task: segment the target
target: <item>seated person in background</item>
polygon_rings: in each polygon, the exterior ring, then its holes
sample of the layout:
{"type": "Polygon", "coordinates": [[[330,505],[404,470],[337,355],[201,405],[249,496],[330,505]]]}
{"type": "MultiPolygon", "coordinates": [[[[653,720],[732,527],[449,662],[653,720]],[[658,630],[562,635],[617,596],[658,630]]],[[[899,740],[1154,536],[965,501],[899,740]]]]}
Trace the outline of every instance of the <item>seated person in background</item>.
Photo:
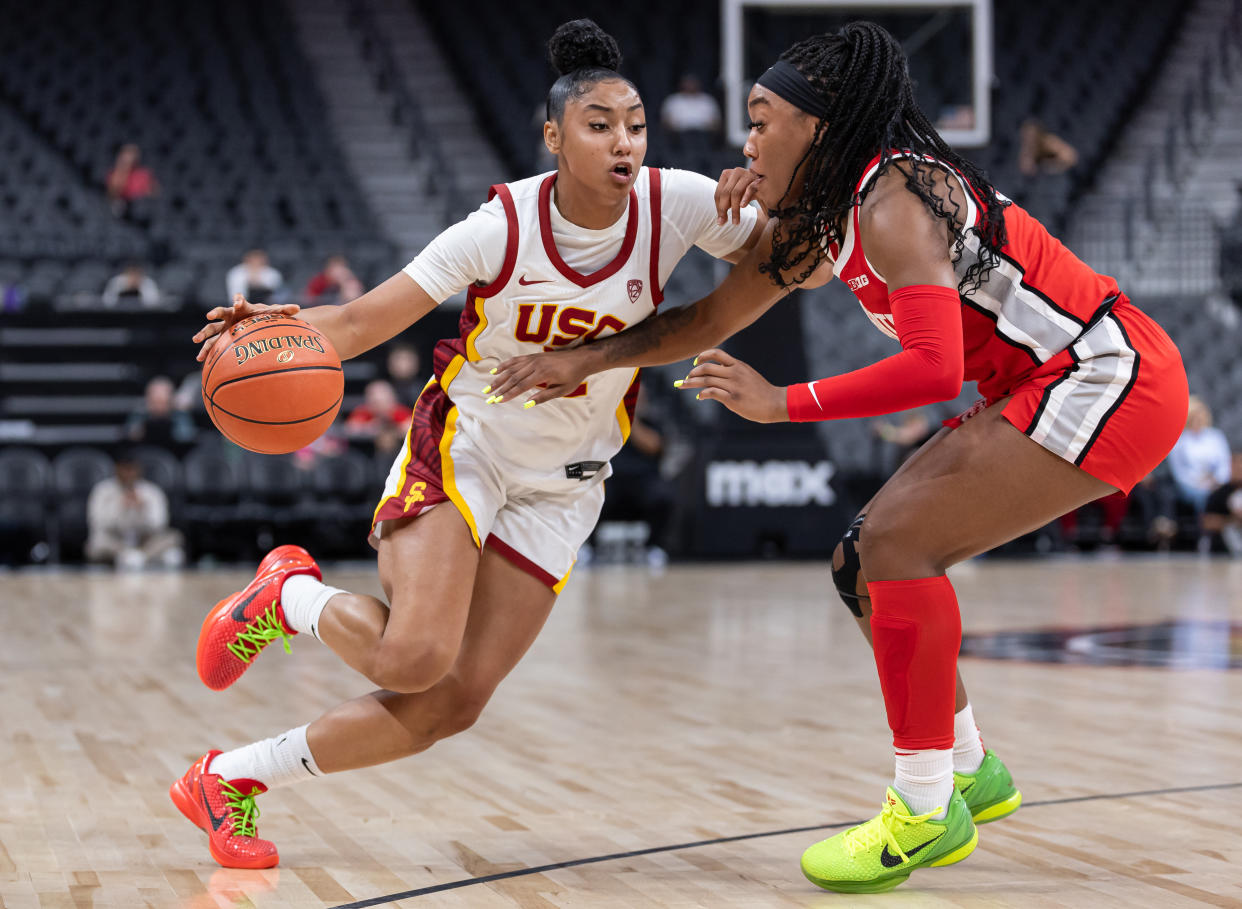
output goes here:
{"type": "Polygon", "coordinates": [[[402,443],[412,417],[412,409],[398,402],[391,384],[383,380],[374,380],[365,387],[364,401],[350,413],[346,421],[346,435],[355,439],[369,439],[373,440],[375,455],[393,455],[402,443]]]}
{"type": "Polygon", "coordinates": [[[344,255],[333,255],[326,260],[323,269],[308,281],[304,290],[305,298],[312,303],[347,303],[360,296],[364,291],[363,285],[350,268],[344,255]]]}
{"type": "Polygon", "coordinates": [[[1197,514],[1202,514],[1208,497],[1212,490],[1230,480],[1230,451],[1228,442],[1222,431],[1214,427],[1211,410],[1199,397],[1191,395],[1185,429],[1169,455],[1168,459],[1180,500],[1191,505],[1197,514]]]}
{"type": "Polygon", "coordinates": [[[1078,163],[1078,152],[1071,144],[1046,128],[1039,120],[1032,118],[1023,123],[1020,130],[1019,169],[1025,176],[1034,176],[1040,174],[1061,174],[1073,168],[1078,163]]]}
{"type": "Polygon", "coordinates": [[[921,409],[915,409],[901,414],[899,422],[891,422],[882,419],[873,421],[872,430],[877,437],[887,444],[884,458],[883,469],[890,474],[898,468],[941,428],[939,424],[933,425],[925,412],[921,409]]]}
{"type": "Polygon", "coordinates": [[[267,254],[264,249],[256,248],[248,251],[242,256],[242,262],[230,269],[226,277],[229,306],[232,302],[239,293],[252,303],[270,303],[283,287],[283,277],[279,271],[270,265],[267,254]]]}
{"type": "Polygon", "coordinates": [[[88,537],[85,549],[88,560],[96,562],[112,561],[118,569],[139,569],[153,565],[177,568],[184,563],[181,532],[170,528],[166,494],[157,486],[142,478],[140,464],[129,455],[122,455],[115,463],[115,476],[100,481],[90,492],[87,505],[88,537]]]}
{"type": "Polygon", "coordinates": [[[126,436],[130,442],[148,444],[169,449],[193,443],[197,429],[192,418],[186,411],[174,408],[174,386],[170,379],[160,376],[149,380],[145,390],[143,407],[130,414],[126,424],[126,436]]]}
{"type": "Polygon", "coordinates": [[[119,148],[112,168],[106,177],[105,188],[114,214],[119,217],[128,213],[133,203],[151,196],[157,192],[158,186],[151,171],[147,168],[141,165],[141,152],[139,146],[133,143],[126,143],[119,148]]]}
{"type": "Polygon", "coordinates": [[[676,92],[668,95],[661,106],[661,122],[674,153],[676,166],[700,172],[710,172],[713,168],[712,154],[717,145],[721,122],[721,110],[715,98],[703,90],[700,80],[696,76],[688,74],[681,78],[676,92]]]}
{"type": "Polygon", "coordinates": [[[1220,545],[1235,556],[1242,556],[1242,452],[1235,452],[1232,456],[1230,480],[1216,489],[1208,496],[1201,520],[1203,533],[1208,536],[1213,550],[1218,550],[1220,545]]]}
{"type": "Polygon", "coordinates": [[[421,360],[418,353],[413,347],[403,344],[396,344],[389,348],[386,361],[387,378],[395,393],[399,403],[413,407],[426,382],[426,377],[420,376],[421,360]]]}
{"type": "Polygon", "coordinates": [[[140,302],[143,306],[156,307],[161,303],[160,291],[154,280],[145,274],[144,266],[140,263],[132,262],[126,265],[122,272],[112,277],[106,284],[102,294],[102,301],[105,306],[112,307],[121,302],[140,302]]]}
{"type": "Polygon", "coordinates": [[[1142,480],[1131,492],[1129,498],[1130,512],[1146,532],[1147,542],[1159,550],[1164,551],[1169,549],[1177,536],[1176,501],[1172,481],[1161,467],[1142,480]]]}
{"type": "Polygon", "coordinates": [[[641,521],[649,526],[647,558],[653,564],[662,564],[666,559],[667,535],[674,502],[674,495],[671,485],[661,473],[661,464],[665,450],[665,439],[656,422],[659,410],[653,407],[646,388],[641,387],[628,441],[611,460],[612,474],[606,482],[604,503],[599,522],[622,521],[641,521]]]}

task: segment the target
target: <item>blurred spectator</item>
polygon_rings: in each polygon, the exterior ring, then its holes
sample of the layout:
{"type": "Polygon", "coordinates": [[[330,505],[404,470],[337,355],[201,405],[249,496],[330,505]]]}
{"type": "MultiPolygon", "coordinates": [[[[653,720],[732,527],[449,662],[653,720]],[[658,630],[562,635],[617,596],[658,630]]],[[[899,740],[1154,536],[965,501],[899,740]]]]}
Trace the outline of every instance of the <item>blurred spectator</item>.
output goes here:
{"type": "Polygon", "coordinates": [[[326,260],[323,269],[307,281],[304,294],[308,302],[329,303],[347,303],[362,295],[364,291],[363,285],[350,268],[344,255],[333,255],[326,260]]]}
{"type": "Polygon", "coordinates": [[[191,443],[194,439],[196,430],[193,420],[187,412],[174,408],[174,386],[169,378],[161,376],[151,379],[147,384],[144,395],[144,406],[130,414],[126,426],[126,435],[129,440],[171,449],[191,443]]]}
{"type": "Polygon", "coordinates": [[[102,294],[102,301],[105,306],[112,307],[121,302],[140,302],[143,306],[156,307],[161,303],[160,291],[154,280],[145,273],[144,267],[141,263],[133,262],[127,264],[121,273],[114,276],[107,282],[102,294]]]}
{"type": "Polygon", "coordinates": [[[1170,548],[1178,533],[1178,526],[1176,518],[1176,498],[1171,480],[1159,469],[1146,476],[1132,491],[1129,496],[1130,513],[1138,524],[1145,530],[1147,543],[1162,551],[1170,548]]]}
{"type": "Polygon", "coordinates": [[[228,301],[230,305],[235,295],[242,294],[249,302],[259,304],[271,302],[283,286],[283,277],[280,272],[271,266],[266,251],[259,248],[248,250],[243,256],[241,262],[228,271],[226,278],[228,301]]]}
{"type": "Polygon", "coordinates": [[[1080,517],[1087,511],[1098,510],[1101,520],[1098,532],[1098,542],[1105,546],[1115,546],[1118,540],[1123,522],[1129,510],[1129,499],[1126,494],[1119,491],[1089,503],[1060,517],[1061,528],[1066,541],[1072,545],[1080,543],[1079,532],[1080,517]]]}
{"type": "Polygon", "coordinates": [[[399,402],[391,384],[383,380],[374,380],[365,387],[364,401],[350,413],[346,421],[346,435],[356,439],[368,439],[373,440],[375,455],[393,455],[408,431],[412,410],[399,402]]]}
{"type": "Polygon", "coordinates": [[[141,152],[139,146],[133,143],[126,143],[119,148],[114,164],[106,179],[106,191],[112,207],[113,213],[119,217],[129,213],[132,206],[137,201],[148,198],[157,192],[158,186],[151,171],[147,168],[141,165],[141,152]]]}
{"type": "Polygon", "coordinates": [[[653,407],[645,389],[641,389],[628,441],[611,460],[612,476],[607,480],[605,501],[600,518],[600,522],[645,522],[649,527],[647,559],[651,564],[663,564],[667,559],[666,553],[669,543],[667,536],[675,498],[672,486],[662,473],[661,466],[665,450],[665,436],[656,422],[658,410],[653,407]]]}
{"type": "Polygon", "coordinates": [[[872,423],[872,429],[876,436],[887,444],[888,450],[882,459],[881,469],[889,476],[940,429],[933,425],[923,410],[910,410],[901,415],[900,422],[892,423],[885,420],[877,420],[872,423]]]}
{"type": "Polygon", "coordinates": [[[186,376],[176,388],[173,398],[173,410],[185,412],[193,417],[198,414],[205,414],[206,409],[202,394],[202,372],[199,368],[186,375],[186,376]]]}
{"type": "Polygon", "coordinates": [[[392,387],[399,403],[412,408],[426,383],[425,378],[420,375],[421,363],[419,355],[413,347],[403,344],[396,344],[389,349],[386,362],[387,378],[392,387]]]}
{"type": "Polygon", "coordinates": [[[1223,432],[1214,427],[1211,411],[1201,399],[1191,395],[1185,430],[1170,453],[1168,460],[1180,499],[1193,507],[1197,515],[1202,514],[1209,494],[1216,488],[1230,480],[1230,451],[1228,442],[1223,432]]]}
{"type": "Polygon", "coordinates": [[[969,130],[974,128],[976,124],[973,104],[948,104],[943,107],[935,123],[936,128],[941,131],[948,130],[969,130]]]}
{"type": "Polygon", "coordinates": [[[95,562],[111,561],[120,569],[139,569],[152,565],[179,567],[184,561],[181,532],[169,527],[167,496],[158,486],[142,478],[139,462],[124,454],[115,463],[115,476],[100,481],[90,492],[87,505],[88,537],[85,550],[88,559],[95,562]]]}
{"type": "Polygon", "coordinates": [[[1238,183],[1235,188],[1238,194],[1237,205],[1233,219],[1222,229],[1220,237],[1220,270],[1223,289],[1230,297],[1236,308],[1242,311],[1242,183],[1238,183]]]}
{"type": "Polygon", "coordinates": [[[696,76],[687,74],[681,78],[677,91],[666,98],[661,107],[661,122],[673,153],[673,162],[676,166],[702,173],[713,171],[713,158],[721,121],[720,108],[715,98],[702,90],[701,82],[696,76]]]}
{"type": "Polygon", "coordinates": [[[1242,555],[1242,452],[1235,452],[1232,456],[1231,476],[1227,482],[1217,488],[1208,496],[1202,518],[1202,528],[1214,550],[1221,546],[1234,555],[1242,555]]]}
{"type": "Polygon", "coordinates": [[[1078,161],[1078,152],[1071,144],[1046,128],[1039,120],[1033,118],[1025,121],[1020,128],[1019,169],[1024,175],[1033,176],[1041,173],[1048,174],[1061,174],[1074,167],[1078,161]]]}

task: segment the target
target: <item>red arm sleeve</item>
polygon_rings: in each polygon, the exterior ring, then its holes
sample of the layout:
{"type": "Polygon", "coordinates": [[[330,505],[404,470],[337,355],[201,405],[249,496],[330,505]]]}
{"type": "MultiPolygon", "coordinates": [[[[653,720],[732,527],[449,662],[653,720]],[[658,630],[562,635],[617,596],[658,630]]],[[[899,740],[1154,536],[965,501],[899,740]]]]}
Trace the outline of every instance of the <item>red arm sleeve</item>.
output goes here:
{"type": "Polygon", "coordinates": [[[930,285],[916,285],[899,289],[890,295],[890,306],[902,351],[862,369],[812,382],[788,386],[787,405],[791,422],[875,416],[951,399],[960,393],[963,381],[964,360],[960,302],[956,289],[930,285]]]}

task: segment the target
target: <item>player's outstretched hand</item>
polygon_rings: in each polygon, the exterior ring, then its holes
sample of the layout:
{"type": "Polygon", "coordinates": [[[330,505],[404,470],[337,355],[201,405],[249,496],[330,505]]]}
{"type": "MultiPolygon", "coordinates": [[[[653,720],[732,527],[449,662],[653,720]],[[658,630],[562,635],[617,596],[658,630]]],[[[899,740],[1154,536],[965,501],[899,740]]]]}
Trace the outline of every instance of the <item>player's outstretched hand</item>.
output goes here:
{"type": "Polygon", "coordinates": [[[732,411],[749,420],[762,423],[785,422],[789,420],[785,388],[770,384],[750,366],[719,349],[710,349],[700,354],[695,360],[696,364],[685,379],[675,383],[675,387],[701,389],[696,397],[702,400],[718,400],[732,411]]]}
{"type": "Polygon", "coordinates": [[[569,394],[578,388],[589,374],[576,350],[565,350],[520,356],[506,360],[497,367],[490,384],[483,392],[490,395],[489,401],[496,403],[511,402],[532,389],[536,392],[524,402],[525,407],[541,403],[569,394]]]}
{"type": "Polygon", "coordinates": [[[740,224],[740,210],[755,198],[758,178],[751,170],[742,167],[723,170],[716,188],[714,197],[718,218],[718,224],[723,225],[730,221],[734,224],[740,224]]]}
{"type": "Polygon", "coordinates": [[[267,312],[276,312],[289,316],[295,316],[301,308],[296,304],[267,305],[253,304],[245,300],[241,294],[237,294],[231,307],[215,307],[206,314],[207,324],[192,337],[192,341],[202,345],[196,357],[197,361],[202,362],[213,347],[218,336],[226,332],[235,324],[245,318],[267,312]]]}

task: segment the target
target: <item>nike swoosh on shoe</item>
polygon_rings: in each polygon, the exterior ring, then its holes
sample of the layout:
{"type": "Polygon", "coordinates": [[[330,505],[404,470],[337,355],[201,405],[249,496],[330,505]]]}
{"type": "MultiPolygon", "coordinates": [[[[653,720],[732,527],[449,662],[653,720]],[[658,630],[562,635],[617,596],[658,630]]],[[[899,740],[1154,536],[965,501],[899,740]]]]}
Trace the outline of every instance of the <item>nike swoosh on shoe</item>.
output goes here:
{"type": "MultiPolygon", "coordinates": [[[[885,844],[880,857],[881,864],[886,868],[892,868],[903,863],[902,858],[889,852],[887,843],[885,844]]],[[[907,857],[912,857],[937,841],[945,835],[943,831],[942,833],[918,846],[912,849],[906,851],[907,857]]]]}

